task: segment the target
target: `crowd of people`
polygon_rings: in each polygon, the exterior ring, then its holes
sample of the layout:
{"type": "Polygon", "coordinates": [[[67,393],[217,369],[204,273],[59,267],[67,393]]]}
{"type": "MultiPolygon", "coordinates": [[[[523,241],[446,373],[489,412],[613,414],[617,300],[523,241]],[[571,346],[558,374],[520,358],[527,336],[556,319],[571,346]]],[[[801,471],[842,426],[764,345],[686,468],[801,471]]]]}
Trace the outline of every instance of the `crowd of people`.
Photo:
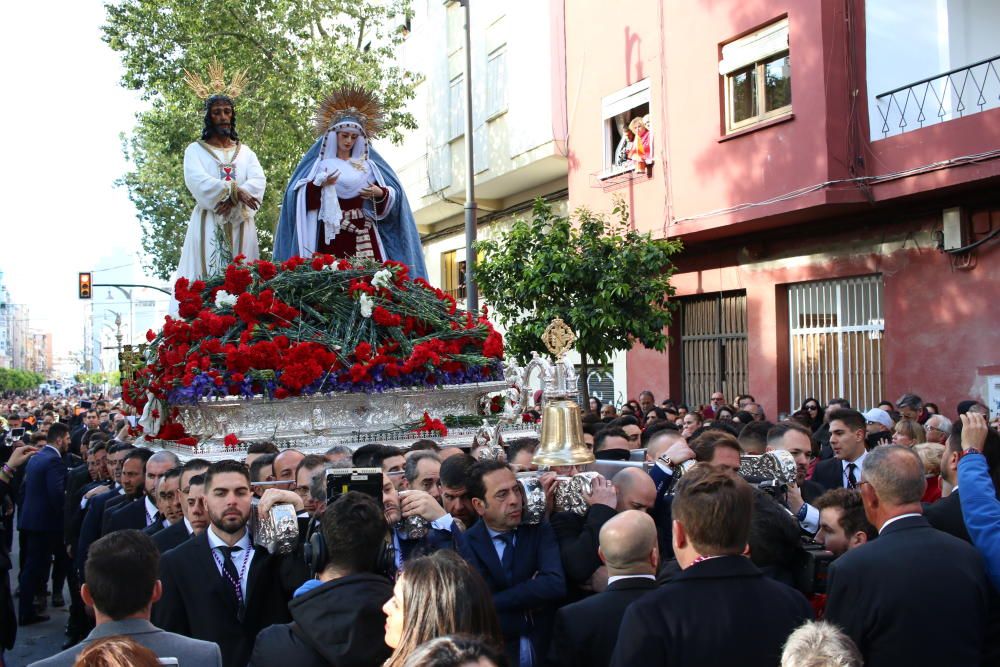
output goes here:
{"type": "Polygon", "coordinates": [[[617,461],[614,474],[592,478],[582,493],[583,511],[558,505],[559,487],[580,470],[571,465],[539,470],[532,462],[539,442],[531,437],[511,440],[500,459],[478,447],[445,446],[425,438],[404,449],[379,443],[312,454],[261,442],[250,443],[238,458],[210,461],[147,448],[116,403],[98,398],[13,398],[2,402],[0,586],[0,646],[11,649],[19,626],[47,620],[47,608],[69,605],[65,650],[35,665],[154,665],[169,657],[181,665],[456,667],[692,665],[848,666],[852,665],[1000,665],[1000,438],[985,405],[970,399],[948,414],[911,393],[859,412],[843,399],[804,401],[800,409],[773,424],[753,396],[736,397],[731,405],[721,391],[696,409],[645,393],[617,408],[591,398],[583,420],[585,444],[599,461],[617,461]],[[256,526],[285,504],[298,514],[298,536],[288,549],[273,550],[258,539],[256,526]],[[746,474],[746,457],[783,449],[796,463],[795,480],[760,479],[746,474]],[[525,479],[536,481],[545,498],[542,520],[530,521],[525,479]],[[377,482],[328,484],[328,477],[359,468],[381,472],[347,477],[377,482]],[[16,537],[20,561],[17,582],[6,575],[16,537]]]}

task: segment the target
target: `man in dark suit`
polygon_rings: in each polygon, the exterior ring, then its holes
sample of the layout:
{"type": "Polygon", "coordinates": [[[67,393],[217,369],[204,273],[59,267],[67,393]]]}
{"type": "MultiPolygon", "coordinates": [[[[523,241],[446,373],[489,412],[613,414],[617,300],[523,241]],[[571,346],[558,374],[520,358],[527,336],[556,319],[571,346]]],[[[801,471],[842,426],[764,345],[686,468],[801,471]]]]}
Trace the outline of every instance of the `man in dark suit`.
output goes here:
{"type": "Polygon", "coordinates": [[[180,479],[183,469],[182,465],[177,465],[162,475],[157,483],[155,493],[155,499],[159,514],[158,519],[144,529],[143,532],[151,537],[157,533],[177,523],[183,523],[183,513],[181,508],[180,479]]]}
{"type": "Polygon", "coordinates": [[[946,442],[940,466],[942,479],[950,483],[953,487],[950,494],[941,498],[935,502],[924,506],[924,515],[929,523],[935,528],[970,543],[971,539],[963,518],[958,485],[957,471],[958,461],[962,451],[960,438],[949,437],[946,442]]]}
{"type": "Polygon", "coordinates": [[[113,479],[113,483],[110,488],[102,486],[85,493],[83,497],[83,514],[78,544],[74,552],[75,566],[81,579],[83,575],[85,559],[90,544],[100,538],[103,516],[106,506],[113,501],[117,501],[134,493],[134,485],[142,480],[129,479],[129,489],[122,482],[121,478],[125,457],[136,447],[123,443],[117,443],[108,448],[107,465],[113,479]]]}
{"type": "Polygon", "coordinates": [[[53,424],[48,437],[39,433],[33,436],[32,444],[41,449],[27,464],[22,486],[24,498],[18,517],[18,529],[24,534],[26,553],[25,564],[20,573],[19,624],[23,626],[48,620],[47,616],[39,615],[34,608],[36,592],[44,590],[53,557],[66,559],[66,555],[63,540],[64,497],[67,473],[62,457],[70,442],[68,428],[62,424],[53,424]]]}
{"type": "Polygon", "coordinates": [[[840,488],[827,491],[815,501],[815,507],[820,511],[820,528],[815,537],[816,542],[822,544],[837,558],[852,549],[861,547],[877,537],[877,531],[867,518],[860,492],[855,489],[840,488]]]}
{"type": "Polygon", "coordinates": [[[653,508],[656,500],[656,487],[649,474],[639,467],[621,469],[612,480],[598,478],[592,481],[590,493],[583,496],[588,508],[584,516],[568,511],[553,514],[550,521],[558,541],[568,585],[577,600],[584,593],[593,591],[592,587],[594,575],[603,564],[598,552],[599,542],[598,537],[603,526],[619,512],[633,510],[647,512],[653,508]]]}
{"type": "Polygon", "coordinates": [[[866,667],[889,665],[948,665],[952,667],[971,667],[981,665],[989,589],[982,559],[973,546],[933,528],[921,514],[921,498],[925,490],[924,467],[919,457],[908,448],[883,444],[868,454],[860,490],[868,519],[879,531],[879,538],[860,548],[848,551],[829,567],[826,620],[841,626],[862,652],[866,667]],[[928,600],[941,602],[951,613],[927,615],[928,600]],[[947,642],[920,641],[933,636],[949,637],[947,642]]]}
{"type": "MultiPolygon", "coordinates": [[[[84,494],[103,484],[107,484],[110,477],[107,467],[107,445],[106,440],[91,436],[87,464],[70,471],[67,485],[65,507],[64,540],[71,558],[78,545],[82,524],[83,512],[81,506],[84,494]]],[[[69,567],[68,579],[71,601],[66,629],[67,641],[65,648],[76,644],[84,637],[93,625],[86,613],[80,593],[80,580],[77,567],[69,567]]]]}
{"type": "Polygon", "coordinates": [[[603,592],[557,610],[549,653],[550,663],[558,667],[608,667],[617,641],[621,621],[628,606],[655,588],[655,575],[659,562],[656,527],[651,517],[645,511],[627,510],[608,520],[600,530],[600,557],[607,567],[609,578],[608,588],[603,592]]]}
{"type": "Polygon", "coordinates": [[[182,520],[153,535],[153,540],[161,554],[174,548],[185,542],[192,536],[202,533],[208,525],[208,518],[205,502],[204,473],[208,467],[208,462],[201,459],[193,459],[185,464],[181,473],[179,491],[183,516],[182,520]]]}
{"type": "Polygon", "coordinates": [[[820,485],[825,490],[836,488],[856,488],[861,476],[867,454],[866,447],[866,420],[860,412],[851,409],[839,408],[828,412],[830,443],[834,454],[833,458],[820,461],[814,469],[812,480],[820,485]]]}
{"type": "Polygon", "coordinates": [[[100,426],[100,419],[97,411],[93,409],[88,409],[83,418],[78,428],[74,429],[72,433],[71,451],[79,452],[83,437],[88,432],[98,431],[100,426]]]}
{"type": "Polygon", "coordinates": [[[813,615],[806,598],[792,588],[766,577],[744,554],[749,536],[754,494],[751,486],[729,470],[703,464],[693,467],[679,480],[672,507],[674,552],[682,571],[662,586],[631,605],[625,613],[611,665],[615,667],[631,667],[635,665],[772,667],[780,662],[782,646],[790,633],[813,615]]]}
{"type": "Polygon", "coordinates": [[[795,515],[801,529],[809,535],[815,535],[819,529],[819,511],[813,504],[825,489],[817,483],[807,478],[812,441],[809,430],[793,421],[785,421],[770,428],[766,435],[766,451],[784,450],[790,454],[796,463],[796,483],[789,485],[786,495],[787,508],[795,515]]]}
{"type": "Polygon", "coordinates": [[[276,569],[278,558],[270,556],[267,549],[253,545],[246,527],[251,510],[251,490],[248,470],[241,462],[223,460],[212,464],[205,474],[206,502],[210,523],[208,529],[163,555],[161,561],[162,596],[153,609],[153,623],[165,630],[219,644],[225,667],[244,667],[248,662],[256,635],[266,626],[290,621],[286,600],[281,595],[276,569]]]}
{"type": "Polygon", "coordinates": [[[481,520],[459,536],[460,553],[484,578],[493,595],[493,600],[499,616],[509,658],[512,665],[539,665],[546,655],[555,605],[565,596],[566,586],[558,545],[551,526],[546,522],[536,525],[520,525],[523,509],[521,487],[514,474],[506,464],[498,461],[480,461],[469,469],[467,487],[474,507],[481,520]]]}
{"type": "MultiPolygon", "coordinates": [[[[179,458],[170,451],[159,451],[148,457],[143,466],[143,485],[137,499],[133,502],[124,504],[114,509],[106,509],[105,527],[104,534],[124,529],[142,530],[153,524],[158,524],[162,527],[163,518],[160,514],[156,499],[157,486],[161,477],[169,470],[179,465],[179,458]]],[[[127,459],[123,472],[125,476],[127,469],[134,464],[127,459]]]]}

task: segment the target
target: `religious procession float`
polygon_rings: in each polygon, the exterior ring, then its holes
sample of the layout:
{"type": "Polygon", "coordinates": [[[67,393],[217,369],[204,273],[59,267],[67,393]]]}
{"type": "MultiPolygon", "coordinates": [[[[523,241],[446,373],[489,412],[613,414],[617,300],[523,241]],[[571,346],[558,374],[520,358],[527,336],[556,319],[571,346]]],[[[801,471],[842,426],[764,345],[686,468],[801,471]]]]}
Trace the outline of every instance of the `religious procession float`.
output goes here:
{"type": "Polygon", "coordinates": [[[454,298],[428,283],[416,224],[397,175],[368,142],[383,129],[383,116],[374,95],[351,87],[334,92],[318,106],[314,119],[316,138],[287,183],[275,236],[274,261],[260,260],[254,218],[264,194],[267,179],[253,151],[242,142],[236,130],[235,99],[250,79],[241,71],[227,81],[220,63],[212,62],[206,79],[187,72],[186,83],[205,102],[203,137],[187,147],[184,157],[185,182],[195,202],[179,263],[171,314],[160,331],[147,333],[148,343],[130,366],[123,384],[124,399],[141,412],[141,438],[187,456],[226,457],[259,440],[310,451],[375,442],[410,444],[420,436],[469,445],[475,435],[496,427],[499,412],[508,425],[520,424],[521,391],[511,392],[521,374],[505,367],[503,340],[484,314],[461,311],[454,298]]]}

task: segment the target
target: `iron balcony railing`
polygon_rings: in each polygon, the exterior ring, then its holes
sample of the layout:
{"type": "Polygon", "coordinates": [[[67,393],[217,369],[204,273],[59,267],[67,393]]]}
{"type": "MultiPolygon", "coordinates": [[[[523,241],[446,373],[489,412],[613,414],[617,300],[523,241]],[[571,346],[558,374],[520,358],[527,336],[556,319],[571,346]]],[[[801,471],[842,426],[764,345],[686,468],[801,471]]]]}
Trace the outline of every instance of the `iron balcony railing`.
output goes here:
{"type": "Polygon", "coordinates": [[[876,105],[883,122],[881,130],[883,137],[915,130],[933,124],[1000,107],[1000,54],[972,64],[908,84],[876,96],[876,105]]]}

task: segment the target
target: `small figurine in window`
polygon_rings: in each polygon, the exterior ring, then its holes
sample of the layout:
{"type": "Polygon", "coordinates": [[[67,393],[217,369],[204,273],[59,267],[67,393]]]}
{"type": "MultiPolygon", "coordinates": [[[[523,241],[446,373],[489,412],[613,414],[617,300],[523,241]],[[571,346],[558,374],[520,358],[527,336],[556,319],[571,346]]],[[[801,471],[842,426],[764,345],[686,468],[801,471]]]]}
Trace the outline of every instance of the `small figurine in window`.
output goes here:
{"type": "Polygon", "coordinates": [[[648,165],[653,163],[652,148],[652,135],[645,122],[641,117],[636,117],[630,122],[629,127],[634,136],[634,140],[631,145],[629,152],[629,159],[631,159],[634,165],[636,173],[645,173],[648,165]]]}

